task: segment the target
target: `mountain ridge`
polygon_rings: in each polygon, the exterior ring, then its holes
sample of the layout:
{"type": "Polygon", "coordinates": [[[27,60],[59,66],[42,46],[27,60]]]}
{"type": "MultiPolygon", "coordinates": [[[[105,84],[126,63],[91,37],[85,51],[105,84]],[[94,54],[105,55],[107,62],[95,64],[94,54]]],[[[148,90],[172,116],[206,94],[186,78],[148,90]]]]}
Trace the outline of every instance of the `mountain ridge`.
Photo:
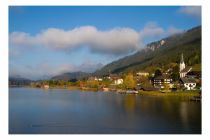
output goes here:
{"type": "Polygon", "coordinates": [[[67,81],[76,80],[80,80],[88,78],[90,75],[91,77],[91,73],[88,73],[79,71],[77,72],[69,72],[58,75],[52,77],[51,80],[62,80],[67,81]]]}
{"type": "Polygon", "coordinates": [[[147,44],[145,48],[140,51],[139,51],[134,54],[109,63],[99,70],[97,70],[94,74],[99,76],[106,75],[110,73],[118,73],[130,71],[136,71],[145,69],[150,66],[161,67],[161,65],[166,65],[170,62],[179,63],[179,60],[181,53],[184,53],[185,59],[187,64],[190,65],[201,63],[201,26],[198,26],[178,34],[170,36],[154,42],[147,44]],[[197,60],[193,60],[195,55],[197,60]],[[199,62],[194,62],[197,61],[199,62]]]}

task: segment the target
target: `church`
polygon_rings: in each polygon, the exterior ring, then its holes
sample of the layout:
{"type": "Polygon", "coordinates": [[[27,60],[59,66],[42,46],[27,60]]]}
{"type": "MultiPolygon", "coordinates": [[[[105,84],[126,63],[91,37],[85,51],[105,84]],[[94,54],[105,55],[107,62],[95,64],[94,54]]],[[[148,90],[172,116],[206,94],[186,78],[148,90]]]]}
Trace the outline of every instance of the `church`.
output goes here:
{"type": "Polygon", "coordinates": [[[184,62],[183,53],[181,56],[180,64],[180,68],[179,72],[180,74],[180,78],[181,78],[185,77],[187,73],[189,73],[192,69],[192,67],[186,67],[184,62]]]}
{"type": "Polygon", "coordinates": [[[194,78],[190,78],[186,77],[187,73],[189,73],[192,69],[192,67],[186,67],[184,61],[183,54],[181,55],[180,66],[180,79],[182,84],[186,89],[187,90],[194,90],[196,86],[196,82],[194,78]]]}

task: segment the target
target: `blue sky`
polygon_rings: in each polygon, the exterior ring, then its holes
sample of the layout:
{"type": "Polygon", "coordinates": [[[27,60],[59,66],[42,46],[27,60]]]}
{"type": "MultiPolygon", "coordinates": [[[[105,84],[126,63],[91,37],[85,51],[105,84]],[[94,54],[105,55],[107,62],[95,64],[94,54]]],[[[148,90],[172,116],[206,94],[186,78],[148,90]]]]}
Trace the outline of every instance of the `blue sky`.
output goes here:
{"type": "Polygon", "coordinates": [[[152,41],[155,41],[167,36],[178,33],[196,26],[201,25],[201,7],[196,7],[156,6],[106,7],[107,6],[93,7],[79,6],[67,7],[61,6],[57,7],[49,6],[50,7],[42,6],[43,7],[30,6],[20,7],[16,6],[9,8],[9,32],[10,36],[9,47],[9,72],[10,76],[18,75],[24,77],[34,79],[39,79],[44,77],[48,77],[65,72],[81,71],[92,72],[103,65],[135,52],[144,47],[144,45],[152,41]]]}

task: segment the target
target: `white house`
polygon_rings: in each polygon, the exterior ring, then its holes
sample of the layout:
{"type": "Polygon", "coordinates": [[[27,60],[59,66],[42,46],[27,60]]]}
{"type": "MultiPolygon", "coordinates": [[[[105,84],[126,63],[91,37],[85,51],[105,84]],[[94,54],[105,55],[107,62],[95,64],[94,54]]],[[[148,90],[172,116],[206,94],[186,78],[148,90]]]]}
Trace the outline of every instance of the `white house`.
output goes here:
{"type": "Polygon", "coordinates": [[[110,74],[109,77],[110,80],[112,80],[114,85],[116,85],[123,84],[123,80],[119,75],[115,74],[110,74]]]}
{"type": "Polygon", "coordinates": [[[123,84],[123,79],[119,78],[120,79],[115,79],[114,82],[115,85],[123,84]]]}
{"type": "Polygon", "coordinates": [[[49,89],[49,85],[47,84],[46,84],[42,87],[45,89],[49,89]]]}
{"type": "Polygon", "coordinates": [[[189,90],[194,90],[196,86],[196,81],[194,79],[190,78],[181,78],[181,82],[186,89],[189,90]]]}
{"type": "Polygon", "coordinates": [[[161,46],[165,44],[165,41],[163,40],[161,40],[160,44],[161,46]]]}

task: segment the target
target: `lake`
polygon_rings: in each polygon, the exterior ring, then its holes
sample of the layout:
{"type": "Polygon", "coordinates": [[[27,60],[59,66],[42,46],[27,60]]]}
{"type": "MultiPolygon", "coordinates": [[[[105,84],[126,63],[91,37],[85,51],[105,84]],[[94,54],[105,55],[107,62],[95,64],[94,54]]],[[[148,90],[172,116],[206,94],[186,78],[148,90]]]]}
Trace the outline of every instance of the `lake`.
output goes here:
{"type": "Polygon", "coordinates": [[[9,133],[12,134],[183,134],[201,134],[201,102],[184,101],[183,97],[161,97],[133,95],[120,94],[109,92],[96,92],[75,90],[57,89],[49,89],[49,90],[30,88],[9,88],[9,133]]]}

